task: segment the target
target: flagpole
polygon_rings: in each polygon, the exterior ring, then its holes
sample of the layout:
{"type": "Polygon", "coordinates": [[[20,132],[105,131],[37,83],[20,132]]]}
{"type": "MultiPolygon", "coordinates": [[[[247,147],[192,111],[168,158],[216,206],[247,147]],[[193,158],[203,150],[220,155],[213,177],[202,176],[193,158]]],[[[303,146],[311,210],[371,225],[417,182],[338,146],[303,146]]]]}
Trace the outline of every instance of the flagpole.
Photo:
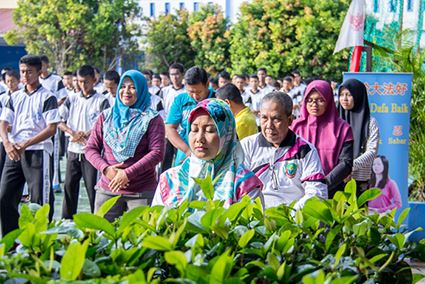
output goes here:
{"type": "Polygon", "coordinates": [[[361,46],[355,46],[353,51],[351,61],[350,68],[350,72],[359,72],[360,68],[360,64],[363,47],[361,46]]]}

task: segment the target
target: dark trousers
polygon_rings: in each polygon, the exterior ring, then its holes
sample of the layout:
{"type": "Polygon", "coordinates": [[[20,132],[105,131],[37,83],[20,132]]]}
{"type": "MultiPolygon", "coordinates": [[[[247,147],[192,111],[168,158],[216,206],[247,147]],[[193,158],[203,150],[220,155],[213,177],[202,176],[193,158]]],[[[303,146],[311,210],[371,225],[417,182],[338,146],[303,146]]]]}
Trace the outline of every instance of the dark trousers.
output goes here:
{"type": "Polygon", "coordinates": [[[0,220],[2,228],[2,236],[18,228],[19,212],[18,210],[20,201],[22,197],[23,189],[25,182],[28,184],[28,188],[30,195],[30,202],[42,205],[46,203],[50,204],[49,220],[52,220],[54,208],[54,196],[52,188],[52,160],[50,155],[46,152],[42,150],[27,150],[21,156],[20,161],[15,162],[6,157],[4,168],[2,174],[0,186],[0,220]]]}
{"type": "Polygon", "coordinates": [[[97,169],[92,166],[89,161],[88,162],[83,154],[79,154],[68,151],[68,156],[66,168],[64,191],[64,196],[62,210],[62,218],[68,219],[72,219],[72,217],[77,211],[81,177],[83,178],[89,201],[91,212],[94,212],[95,191],[95,187],[97,180],[97,169]]]}
{"type": "Polygon", "coordinates": [[[172,167],[174,156],[176,152],[176,149],[167,138],[166,140],[166,146],[164,158],[161,169],[162,169],[162,172],[164,172],[168,169],[172,167]]]}
{"type": "Polygon", "coordinates": [[[4,166],[6,159],[6,154],[3,143],[1,141],[0,146],[0,177],[1,177],[4,166]]]}

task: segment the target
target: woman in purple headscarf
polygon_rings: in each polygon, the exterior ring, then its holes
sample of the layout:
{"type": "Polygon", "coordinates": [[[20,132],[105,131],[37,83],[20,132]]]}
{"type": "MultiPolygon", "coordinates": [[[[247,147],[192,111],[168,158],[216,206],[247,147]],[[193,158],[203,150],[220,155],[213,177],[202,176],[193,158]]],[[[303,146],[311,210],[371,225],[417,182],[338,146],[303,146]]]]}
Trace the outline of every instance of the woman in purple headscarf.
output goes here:
{"type": "Polygon", "coordinates": [[[333,97],[332,88],[328,82],[321,80],[316,80],[308,84],[301,109],[301,116],[292,124],[292,130],[297,134],[309,141],[315,145],[319,154],[328,187],[329,198],[332,198],[336,191],[344,189],[344,179],[348,177],[351,173],[353,161],[353,137],[351,128],[349,124],[339,117],[333,97]]]}

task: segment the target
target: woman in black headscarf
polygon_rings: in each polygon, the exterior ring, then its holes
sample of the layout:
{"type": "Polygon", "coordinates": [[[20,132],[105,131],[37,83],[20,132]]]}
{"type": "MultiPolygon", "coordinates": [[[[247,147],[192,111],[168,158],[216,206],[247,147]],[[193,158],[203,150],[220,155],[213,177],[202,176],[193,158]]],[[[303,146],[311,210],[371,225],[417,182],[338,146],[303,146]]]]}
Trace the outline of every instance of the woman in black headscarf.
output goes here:
{"type": "Polygon", "coordinates": [[[370,115],[370,111],[366,87],[362,82],[356,79],[350,79],[342,83],[339,89],[339,109],[340,117],[349,123],[352,129],[354,140],[353,155],[354,159],[351,177],[356,180],[357,186],[357,191],[358,195],[367,188],[371,175],[372,165],[378,151],[379,139],[379,128],[376,119],[370,115]]]}

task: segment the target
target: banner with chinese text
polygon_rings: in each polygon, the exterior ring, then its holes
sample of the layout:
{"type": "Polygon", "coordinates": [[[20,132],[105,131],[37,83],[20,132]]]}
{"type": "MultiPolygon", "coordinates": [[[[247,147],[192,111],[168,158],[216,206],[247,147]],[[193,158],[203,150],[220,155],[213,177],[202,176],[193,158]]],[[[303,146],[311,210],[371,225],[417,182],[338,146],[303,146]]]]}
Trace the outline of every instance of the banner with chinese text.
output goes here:
{"type": "MultiPolygon", "coordinates": [[[[389,202],[399,191],[402,202],[402,209],[408,207],[408,168],[409,146],[410,116],[410,104],[413,73],[343,73],[344,80],[354,78],[363,82],[367,88],[369,103],[371,114],[377,121],[380,129],[380,140],[378,152],[379,158],[376,159],[372,168],[372,174],[374,177],[376,171],[380,171],[380,167],[388,173],[387,176],[391,183],[387,182],[386,186],[380,190],[382,190],[389,202]]],[[[398,209],[398,214],[402,211],[398,209]]]]}

